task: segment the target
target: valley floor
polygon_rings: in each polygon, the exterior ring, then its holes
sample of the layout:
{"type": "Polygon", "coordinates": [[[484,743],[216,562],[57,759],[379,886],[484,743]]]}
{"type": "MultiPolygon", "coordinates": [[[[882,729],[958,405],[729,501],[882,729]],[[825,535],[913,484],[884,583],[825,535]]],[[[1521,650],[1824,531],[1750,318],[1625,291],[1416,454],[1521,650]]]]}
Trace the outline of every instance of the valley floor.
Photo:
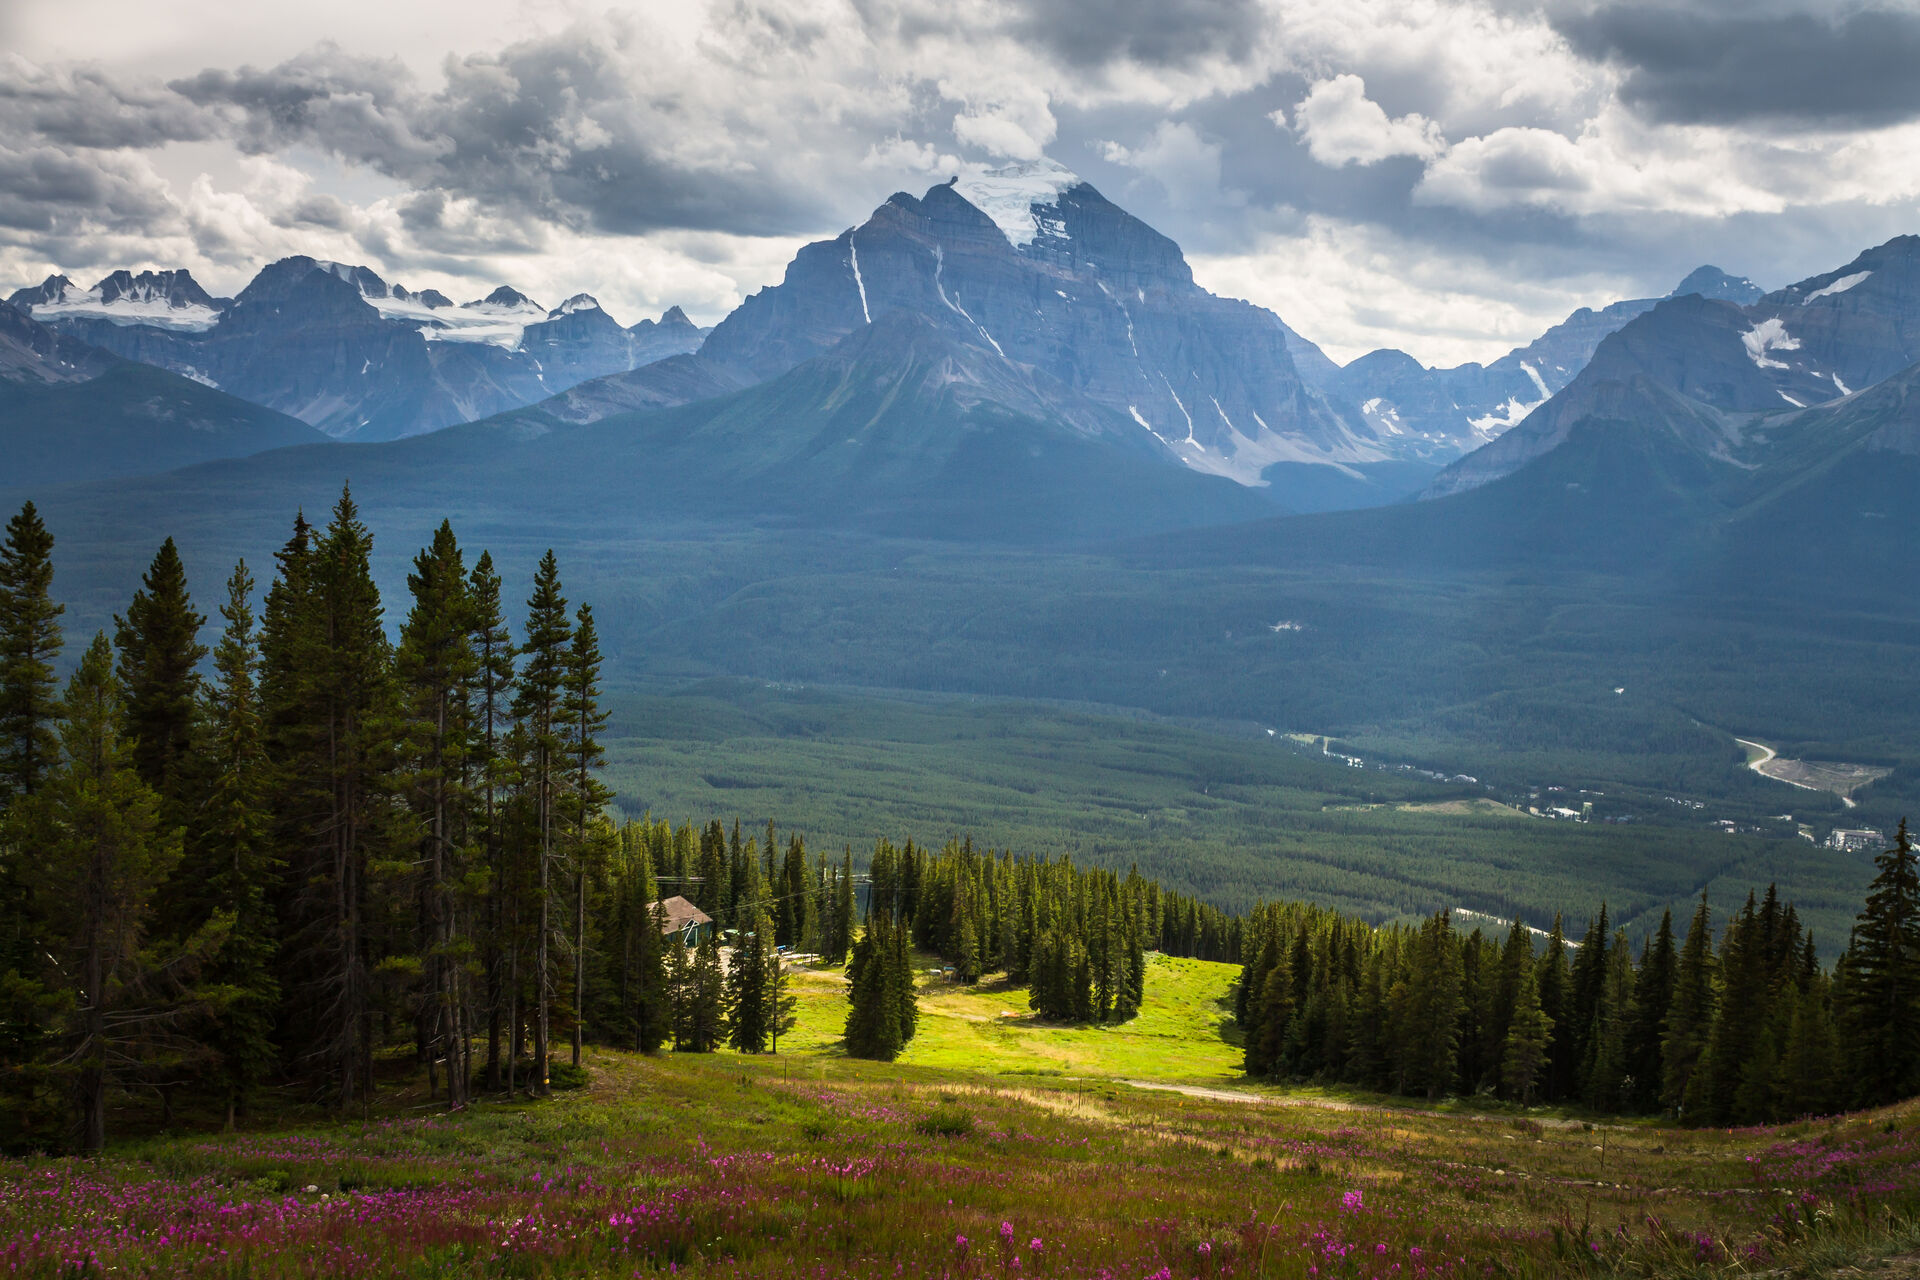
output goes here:
{"type": "Polygon", "coordinates": [[[588,1086],[546,1102],[486,1102],[457,1117],[432,1112],[417,1083],[391,1085],[376,1116],[227,1135],[148,1136],[95,1161],[46,1160],[0,1164],[0,1268],[21,1275],[600,1276],[690,1272],[753,1276],[1020,1276],[1163,1280],[1218,1276],[1466,1277],[1550,1274],[1821,1274],[1890,1257],[1905,1267],[1920,1245],[1920,1107],[1777,1128],[1698,1132],[1635,1124],[1591,1129],[1571,1118],[1517,1113],[1462,1115],[1289,1094],[1290,1106],[1251,1105],[1227,1043],[1173,1043],[1179,1032],[1217,1030],[1228,967],[1170,960],[1152,966],[1142,1017],[1118,1029],[1056,1029],[1032,1023],[1017,989],[953,989],[928,976],[919,1036],[901,1063],[850,1061],[833,1037],[843,989],[824,973],[800,980],[802,1024],[777,1055],[638,1055],[590,1049],[588,1086]]]}

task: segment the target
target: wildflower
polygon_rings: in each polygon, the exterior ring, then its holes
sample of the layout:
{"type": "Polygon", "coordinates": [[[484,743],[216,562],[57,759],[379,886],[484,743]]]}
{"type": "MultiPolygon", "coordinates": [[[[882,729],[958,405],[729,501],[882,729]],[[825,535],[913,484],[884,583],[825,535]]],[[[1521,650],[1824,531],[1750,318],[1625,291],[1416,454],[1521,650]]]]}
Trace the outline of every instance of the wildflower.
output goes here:
{"type": "Polygon", "coordinates": [[[1357,1188],[1343,1193],[1342,1200],[1343,1211],[1352,1212],[1361,1212],[1364,1208],[1363,1192],[1357,1188]]]}
{"type": "Polygon", "coordinates": [[[963,1251],[967,1249],[969,1243],[968,1238],[963,1234],[956,1233],[955,1240],[956,1247],[963,1251]]]}
{"type": "Polygon", "coordinates": [[[1000,1225],[999,1232],[1002,1241],[1010,1245],[1012,1244],[1014,1236],[1014,1229],[1010,1221],[1003,1220],[1000,1225]]]}
{"type": "Polygon", "coordinates": [[[1037,1253],[1042,1252],[1043,1248],[1043,1240],[1039,1237],[1034,1237],[1030,1240],[1029,1247],[1030,1251],[1037,1253]]]}

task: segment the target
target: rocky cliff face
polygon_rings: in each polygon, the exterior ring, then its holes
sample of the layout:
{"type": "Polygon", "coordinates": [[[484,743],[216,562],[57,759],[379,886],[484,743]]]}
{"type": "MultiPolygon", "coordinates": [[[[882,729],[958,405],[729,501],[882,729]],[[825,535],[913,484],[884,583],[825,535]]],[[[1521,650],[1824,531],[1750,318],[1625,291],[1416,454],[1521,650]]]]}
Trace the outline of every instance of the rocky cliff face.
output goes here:
{"type": "Polygon", "coordinates": [[[826,352],[890,311],[910,312],[950,335],[1036,373],[1059,392],[1063,414],[1086,418],[1068,399],[1105,412],[1189,467],[1253,484],[1274,461],[1367,462],[1391,457],[1391,448],[1350,411],[1303,379],[1290,349],[1289,332],[1272,313],[1246,303],[1217,297],[1198,287],[1178,247],[1057,166],[1034,166],[933,188],[920,198],[897,193],[858,228],[800,250],[780,284],[752,296],[713,331],[700,357],[758,382],[826,352]]]}

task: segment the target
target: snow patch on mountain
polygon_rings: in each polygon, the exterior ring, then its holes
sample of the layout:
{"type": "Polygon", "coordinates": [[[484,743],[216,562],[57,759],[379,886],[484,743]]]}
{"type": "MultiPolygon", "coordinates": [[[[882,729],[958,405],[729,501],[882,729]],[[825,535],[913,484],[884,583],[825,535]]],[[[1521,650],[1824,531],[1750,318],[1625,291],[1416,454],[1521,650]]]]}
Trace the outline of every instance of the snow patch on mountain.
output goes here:
{"type": "Polygon", "coordinates": [[[1870,269],[1842,277],[1808,295],[1804,301],[1810,303],[1821,298],[1842,293],[1852,289],[1873,274],[1870,269]]]}
{"type": "Polygon", "coordinates": [[[203,304],[174,304],[163,293],[138,288],[111,298],[105,297],[101,284],[85,291],[68,282],[54,298],[33,305],[28,309],[34,319],[43,323],[68,318],[104,319],[116,325],[142,324],[180,332],[204,332],[218,323],[221,312],[203,304]]]}
{"type": "Polygon", "coordinates": [[[1750,359],[1758,368],[1784,370],[1790,366],[1782,362],[1768,358],[1767,353],[1774,350],[1790,351],[1800,349],[1800,341],[1789,335],[1782,320],[1776,316],[1761,322],[1742,336],[1742,342],[1750,359]]]}
{"type": "Polygon", "coordinates": [[[1051,238],[1065,238],[1064,220],[1046,211],[1056,208],[1060,196],[1082,181],[1078,176],[1050,159],[1041,160],[957,177],[953,190],[994,222],[1017,249],[1025,247],[1044,231],[1051,238]]]}
{"type": "Polygon", "coordinates": [[[547,314],[549,319],[578,312],[602,310],[601,306],[591,294],[579,293],[565,300],[559,307],[547,314]]]}

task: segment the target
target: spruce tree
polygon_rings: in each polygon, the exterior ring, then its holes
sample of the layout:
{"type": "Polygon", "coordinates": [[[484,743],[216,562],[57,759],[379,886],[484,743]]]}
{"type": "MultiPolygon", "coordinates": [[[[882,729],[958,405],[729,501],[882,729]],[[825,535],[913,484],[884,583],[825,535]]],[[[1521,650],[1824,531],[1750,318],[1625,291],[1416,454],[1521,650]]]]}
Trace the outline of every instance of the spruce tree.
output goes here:
{"type": "Polygon", "coordinates": [[[86,651],[62,701],[59,761],[25,805],[22,826],[37,853],[27,871],[45,914],[45,945],[54,952],[75,996],[63,1028],[63,1068],[72,1076],[78,1147],[96,1153],[106,1145],[106,1098],[153,1050],[163,1004],[151,960],[143,953],[154,895],[180,857],[179,837],[162,824],[159,798],[138,775],[124,728],[124,712],[112,674],[112,649],[102,632],[86,651]]]}
{"type": "Polygon", "coordinates": [[[686,995],[685,1038],[676,1048],[692,1052],[708,1053],[717,1049],[726,1036],[725,982],[715,931],[710,928],[700,940],[688,971],[686,995]]]}
{"type": "Polygon", "coordinates": [[[1901,819],[1893,846],[1875,858],[1877,873],[1858,919],[1848,953],[1849,980],[1844,1011],[1857,1103],[1876,1106],[1920,1091],[1920,870],[1905,819],[1901,819]]]}
{"type": "Polygon", "coordinates": [[[1699,1069],[1709,1041],[1716,1002],[1715,958],[1711,936],[1711,918],[1704,890],[1691,921],[1677,964],[1672,1000],[1663,1026],[1661,1103],[1670,1113],[1683,1116],[1705,1092],[1705,1073],[1699,1069]]]}
{"type": "Polygon", "coordinates": [[[185,572],[172,537],[164,540],[123,616],[115,617],[115,645],[118,652],[118,671],[135,769],[162,799],[164,820],[182,826],[192,799],[196,700],[201,685],[197,667],[208,651],[197,639],[206,618],[192,609],[185,572]]]}
{"type": "Polygon", "coordinates": [[[512,782],[513,757],[505,748],[514,676],[514,648],[503,607],[501,581],[488,552],[482,551],[469,578],[467,593],[472,646],[477,665],[471,691],[472,738],[468,757],[470,783],[477,801],[476,819],[488,885],[484,906],[485,924],[481,953],[486,988],[487,1030],[486,1088],[501,1087],[501,1042],[507,1006],[507,953],[516,932],[509,925],[519,905],[517,897],[509,904],[510,885],[502,827],[502,800],[512,782]]]}
{"type": "Polygon", "coordinates": [[[473,644],[467,573],[452,527],[443,520],[429,546],[417,555],[407,583],[414,602],[403,626],[394,662],[403,741],[403,784],[414,820],[420,927],[418,946],[424,984],[421,1035],[430,1059],[444,1058],[447,1070],[447,1103],[450,1110],[465,1106],[469,1079],[466,972],[472,942],[463,926],[469,890],[468,771],[471,732],[469,695],[480,666],[473,644]]]}
{"type": "Polygon", "coordinates": [[[278,1064],[273,1034],[281,994],[274,964],[279,942],[273,890],[284,868],[272,845],[267,769],[256,677],[258,655],[251,602],[254,580],[241,560],[227,581],[227,600],[219,609],[225,625],[214,653],[216,678],[205,694],[207,788],[205,800],[190,831],[179,880],[192,891],[193,918],[200,920],[223,914],[232,917],[231,930],[213,960],[207,977],[232,993],[210,1021],[209,1042],[219,1055],[218,1078],[230,1126],[278,1064]]]}
{"type": "Polygon", "coordinates": [[[567,803],[572,821],[575,903],[573,1005],[576,1012],[571,1049],[574,1068],[581,1064],[583,1023],[587,994],[587,900],[589,879],[596,869],[587,837],[588,826],[597,819],[611,794],[595,777],[605,754],[598,738],[609,717],[599,706],[602,659],[591,607],[583,604],[578,610],[564,675],[561,713],[569,779],[567,803]]]}
{"type": "Polygon", "coordinates": [[[1530,964],[1518,971],[1513,1007],[1503,1045],[1501,1076],[1506,1098],[1531,1106],[1539,1082],[1546,1067],[1553,1029],[1540,1001],[1537,970],[1530,964]]]}
{"type": "Polygon", "coordinates": [[[571,662],[571,632],[555,556],[548,549],[536,572],[521,649],[523,659],[512,711],[524,732],[523,784],[531,802],[536,870],[534,964],[534,1055],[535,1089],[543,1096],[549,1093],[551,1006],[553,991],[551,953],[553,872],[561,821],[561,789],[566,779],[564,688],[571,662]]]}
{"type": "Polygon", "coordinates": [[[59,712],[53,664],[62,645],[58,619],[65,609],[51,600],[53,540],[30,501],[7,524],[4,544],[0,544],[0,807],[14,798],[32,794],[55,761],[58,745],[53,726],[59,712]]]}
{"type": "Polygon", "coordinates": [[[634,1029],[634,1048],[641,1053],[655,1053],[673,1037],[673,997],[670,953],[680,944],[667,936],[669,924],[663,906],[655,902],[639,932],[632,1020],[634,1029]]]}
{"type": "Polygon", "coordinates": [[[1626,1034],[1626,1069],[1630,1082],[1624,1103],[1635,1111],[1653,1111],[1659,1108],[1662,1085],[1662,1041],[1664,1025],[1674,997],[1678,963],[1670,909],[1664,911],[1659,928],[1645,948],[1635,985],[1633,1018],[1626,1034]]]}
{"type": "Polygon", "coordinates": [[[280,557],[281,573],[268,597],[262,643],[262,700],[280,821],[276,839],[287,852],[292,893],[282,918],[290,924],[283,983],[292,1004],[286,1019],[299,1058],[316,1067],[339,1108],[358,1106],[371,1095],[375,1030],[374,971],[380,959],[373,871],[389,854],[391,706],[391,655],[370,565],[372,538],[344,488],[327,528],[317,539],[302,519],[280,557]]]}

